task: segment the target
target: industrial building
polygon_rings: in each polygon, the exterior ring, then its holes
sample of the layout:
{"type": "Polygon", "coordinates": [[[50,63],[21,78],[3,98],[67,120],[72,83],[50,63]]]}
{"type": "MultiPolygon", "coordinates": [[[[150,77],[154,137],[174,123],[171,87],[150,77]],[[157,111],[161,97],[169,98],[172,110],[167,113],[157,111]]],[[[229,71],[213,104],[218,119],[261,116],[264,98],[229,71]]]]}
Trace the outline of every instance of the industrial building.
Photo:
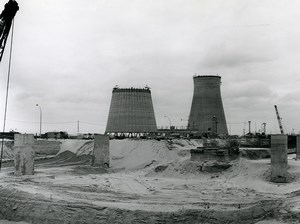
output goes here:
{"type": "Polygon", "coordinates": [[[115,87],[112,92],[112,96],[106,129],[106,133],[112,134],[119,133],[134,133],[138,134],[143,133],[150,133],[157,132],[157,128],[151,95],[151,91],[149,87],[141,88],[123,88],[115,87]]]}
{"type": "Polygon", "coordinates": [[[201,133],[216,134],[228,134],[228,131],[224,112],[220,88],[221,80],[220,76],[209,75],[207,76],[193,76],[194,86],[194,90],[192,102],[191,109],[188,121],[188,129],[192,131],[196,131],[201,133]]]}

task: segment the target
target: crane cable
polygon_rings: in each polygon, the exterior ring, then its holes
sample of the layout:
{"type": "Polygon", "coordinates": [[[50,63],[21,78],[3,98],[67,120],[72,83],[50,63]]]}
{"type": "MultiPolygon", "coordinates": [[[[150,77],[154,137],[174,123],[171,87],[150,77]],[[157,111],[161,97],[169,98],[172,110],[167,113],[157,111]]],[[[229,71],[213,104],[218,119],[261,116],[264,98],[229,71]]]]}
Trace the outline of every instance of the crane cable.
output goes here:
{"type": "Polygon", "coordinates": [[[12,22],[11,43],[10,44],[9,62],[8,72],[7,79],[6,97],[5,102],[5,106],[4,117],[3,124],[2,141],[1,147],[0,160],[0,173],[1,171],[2,163],[4,147],[4,136],[6,125],[6,117],[7,113],[8,97],[9,90],[10,76],[11,69],[12,51],[13,42],[14,24],[14,19],[12,22]]]}

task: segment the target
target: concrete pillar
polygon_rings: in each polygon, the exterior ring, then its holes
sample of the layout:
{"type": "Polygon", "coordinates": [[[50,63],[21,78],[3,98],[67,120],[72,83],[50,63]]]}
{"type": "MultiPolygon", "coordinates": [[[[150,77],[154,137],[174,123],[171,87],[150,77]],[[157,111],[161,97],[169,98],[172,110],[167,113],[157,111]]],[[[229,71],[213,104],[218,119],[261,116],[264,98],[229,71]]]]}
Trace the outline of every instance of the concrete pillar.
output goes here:
{"type": "Polygon", "coordinates": [[[271,180],[272,182],[281,183],[286,183],[287,181],[287,148],[288,136],[286,135],[272,135],[271,138],[271,180]]]}
{"type": "Polygon", "coordinates": [[[296,159],[300,160],[300,135],[297,135],[296,140],[296,159]]]}
{"type": "Polygon", "coordinates": [[[15,170],[15,174],[16,176],[27,175],[33,175],[34,173],[34,151],[33,147],[34,143],[34,135],[32,134],[15,134],[14,137],[14,145],[13,149],[15,158],[14,157],[15,170]]]}
{"type": "Polygon", "coordinates": [[[96,134],[94,136],[94,145],[93,156],[94,156],[92,165],[95,166],[103,167],[108,168],[109,166],[109,137],[108,135],[96,134]]]}

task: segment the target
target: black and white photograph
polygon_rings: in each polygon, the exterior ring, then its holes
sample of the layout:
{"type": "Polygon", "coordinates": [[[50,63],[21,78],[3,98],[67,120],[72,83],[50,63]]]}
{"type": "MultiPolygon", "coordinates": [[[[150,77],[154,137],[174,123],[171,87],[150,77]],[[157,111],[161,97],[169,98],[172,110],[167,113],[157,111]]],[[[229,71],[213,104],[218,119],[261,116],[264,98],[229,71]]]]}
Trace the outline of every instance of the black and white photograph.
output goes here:
{"type": "Polygon", "coordinates": [[[0,0],[0,224],[205,224],[296,224],[300,223],[300,71],[300,0],[292,0],[66,0],[0,0]]]}

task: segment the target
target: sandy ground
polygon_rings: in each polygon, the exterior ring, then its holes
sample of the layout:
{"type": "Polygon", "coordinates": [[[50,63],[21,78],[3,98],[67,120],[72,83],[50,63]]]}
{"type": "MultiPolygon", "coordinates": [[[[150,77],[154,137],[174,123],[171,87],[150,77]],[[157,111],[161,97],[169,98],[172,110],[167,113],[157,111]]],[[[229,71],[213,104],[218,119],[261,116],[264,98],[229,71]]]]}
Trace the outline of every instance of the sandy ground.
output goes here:
{"type": "Polygon", "coordinates": [[[19,222],[10,221],[6,220],[0,220],[0,224],[29,224],[29,223],[21,221],[19,222]]]}
{"type": "MultiPolygon", "coordinates": [[[[111,168],[107,171],[90,167],[87,163],[93,147],[92,141],[65,140],[61,142],[61,149],[55,159],[36,165],[34,176],[27,176],[17,177],[13,176],[13,167],[6,167],[0,174],[0,196],[7,201],[7,207],[11,208],[6,216],[0,217],[17,221],[26,221],[30,223],[39,223],[41,219],[28,218],[20,208],[23,201],[31,203],[32,208],[37,209],[34,204],[37,201],[44,201],[40,206],[41,211],[53,211],[59,205],[62,213],[65,209],[70,216],[70,223],[76,223],[70,208],[76,212],[81,208],[97,209],[102,208],[101,219],[105,219],[102,211],[105,207],[107,214],[125,211],[132,216],[122,215],[127,218],[125,223],[132,223],[136,218],[140,222],[151,223],[203,223],[227,223],[257,223],[261,224],[278,223],[298,223],[300,211],[300,162],[294,159],[295,155],[289,155],[289,172],[293,178],[292,183],[276,184],[269,181],[270,167],[270,159],[252,160],[241,158],[232,162],[230,168],[221,172],[208,173],[200,170],[204,163],[191,161],[189,149],[202,145],[201,141],[176,140],[172,141],[138,140],[116,140],[110,141],[111,168]],[[173,218],[178,214],[183,214],[188,217],[173,218]],[[148,220],[151,213],[152,219],[148,220]],[[56,207],[51,207],[53,203],[56,207]],[[20,205],[16,204],[18,200],[20,205]]],[[[120,221],[117,217],[115,220],[106,220],[107,223],[116,223],[120,221]]],[[[86,223],[97,223],[98,218],[94,217],[92,221],[86,223]]],[[[51,216],[47,214],[46,218],[54,220],[55,215],[51,216]]],[[[99,212],[89,211],[93,214],[99,212]]],[[[47,223],[60,223],[52,221],[47,223]]]]}

